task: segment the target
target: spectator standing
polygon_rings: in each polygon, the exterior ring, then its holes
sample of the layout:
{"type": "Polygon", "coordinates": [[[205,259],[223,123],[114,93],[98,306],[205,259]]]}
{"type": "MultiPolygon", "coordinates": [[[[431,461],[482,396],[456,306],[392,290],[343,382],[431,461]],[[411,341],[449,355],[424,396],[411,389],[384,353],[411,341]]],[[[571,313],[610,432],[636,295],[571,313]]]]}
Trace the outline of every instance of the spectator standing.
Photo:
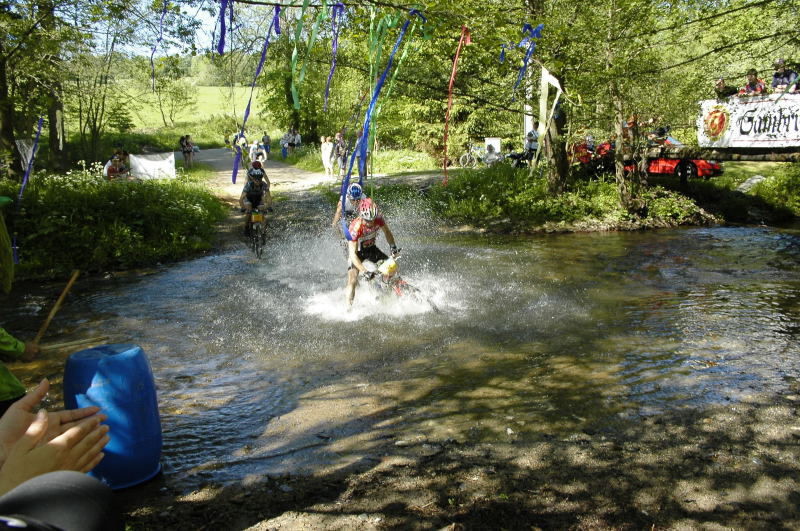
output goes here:
{"type": "Polygon", "coordinates": [[[293,145],[294,137],[293,133],[290,128],[283,136],[280,141],[281,147],[281,153],[284,160],[288,155],[290,151],[290,145],[293,145]]]}
{"type": "Polygon", "coordinates": [[[727,86],[725,79],[721,77],[715,80],[714,90],[717,99],[726,99],[738,93],[738,91],[735,87],[727,86]]]}
{"type": "Polygon", "coordinates": [[[780,58],[775,60],[774,64],[775,70],[771,86],[774,92],[795,92],[798,88],[798,76],[797,72],[786,68],[784,59],[780,58]]]}
{"type": "Polygon", "coordinates": [[[332,155],[338,168],[340,178],[344,175],[345,169],[347,150],[346,142],[344,140],[341,132],[337,132],[335,136],[333,152],[332,155]]]}
{"type": "Polygon", "coordinates": [[[192,167],[193,160],[194,146],[191,140],[190,135],[186,135],[183,139],[183,143],[181,145],[184,162],[184,168],[187,169],[192,167]]]}
{"type": "Polygon", "coordinates": [[[326,177],[334,177],[333,164],[333,155],[334,145],[330,136],[326,137],[321,137],[321,144],[320,148],[322,161],[326,177]]]}
{"type": "Polygon", "coordinates": [[[294,131],[294,148],[299,148],[301,145],[302,141],[301,136],[296,128],[294,131]]]}
{"type": "Polygon", "coordinates": [[[271,143],[271,139],[267,132],[265,131],[263,135],[261,140],[265,154],[266,154],[266,159],[269,160],[269,156],[271,148],[270,147],[271,143]]]}
{"type": "Polygon", "coordinates": [[[766,93],[766,86],[764,81],[758,77],[758,73],[756,69],[750,69],[747,73],[747,82],[739,91],[739,95],[754,96],[766,93]]]}

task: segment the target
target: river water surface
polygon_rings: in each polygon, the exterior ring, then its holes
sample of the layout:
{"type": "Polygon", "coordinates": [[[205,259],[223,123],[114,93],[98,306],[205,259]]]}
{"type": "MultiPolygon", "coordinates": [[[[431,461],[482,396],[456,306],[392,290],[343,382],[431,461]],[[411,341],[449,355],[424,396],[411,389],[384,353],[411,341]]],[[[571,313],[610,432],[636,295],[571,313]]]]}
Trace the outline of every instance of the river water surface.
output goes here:
{"type": "MultiPolygon", "coordinates": [[[[392,228],[404,252],[400,264],[405,278],[428,294],[439,311],[422,302],[377,300],[361,288],[350,312],[344,305],[344,257],[339,243],[330,235],[290,229],[271,239],[265,257],[257,262],[245,248],[165,267],[146,275],[83,283],[75,300],[61,310],[55,326],[79,336],[108,335],[112,341],[139,343],[149,356],[157,384],[164,437],[165,476],[181,485],[234,481],[269,473],[343,465],[362,459],[385,438],[467,439],[477,441],[533,440],[582,430],[601,431],[665,410],[735,402],[759,393],[785,390],[800,378],[800,232],[767,228],[698,228],[654,232],[506,237],[453,233],[433,235],[398,216],[392,228]]],[[[42,309],[42,303],[30,297],[0,315],[12,323],[42,309]]]]}

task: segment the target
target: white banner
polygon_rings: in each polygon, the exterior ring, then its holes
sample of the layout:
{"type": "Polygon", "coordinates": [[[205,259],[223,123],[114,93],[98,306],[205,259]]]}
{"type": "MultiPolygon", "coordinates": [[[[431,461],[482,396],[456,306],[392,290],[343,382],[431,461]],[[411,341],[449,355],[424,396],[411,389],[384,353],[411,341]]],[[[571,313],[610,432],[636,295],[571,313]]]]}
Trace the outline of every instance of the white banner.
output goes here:
{"type": "Polygon", "coordinates": [[[131,171],[131,176],[141,179],[151,179],[176,178],[174,152],[143,155],[130,155],[131,171]]]}
{"type": "Polygon", "coordinates": [[[767,96],[745,97],[734,96],[726,100],[705,100],[701,102],[701,113],[697,120],[698,144],[702,147],[745,147],[759,148],[782,147],[800,147],[800,94],[772,94],[767,96]]]}

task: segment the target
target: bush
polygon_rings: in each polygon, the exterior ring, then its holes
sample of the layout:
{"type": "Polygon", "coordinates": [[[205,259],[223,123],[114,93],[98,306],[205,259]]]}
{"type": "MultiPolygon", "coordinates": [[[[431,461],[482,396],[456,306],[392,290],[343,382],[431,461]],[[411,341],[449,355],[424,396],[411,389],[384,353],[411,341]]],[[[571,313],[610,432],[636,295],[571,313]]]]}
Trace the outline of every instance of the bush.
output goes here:
{"type": "MultiPolygon", "coordinates": [[[[173,180],[132,182],[124,181],[108,182],[102,178],[102,165],[96,164],[90,167],[60,175],[37,175],[31,179],[25,191],[21,213],[9,220],[18,236],[20,252],[19,277],[54,277],[66,274],[73,269],[95,272],[153,264],[167,260],[175,260],[210,248],[216,222],[224,217],[225,208],[212,194],[186,177],[173,180]]],[[[16,196],[19,192],[19,183],[3,180],[0,184],[0,195],[16,196]]]]}
{"type": "Polygon", "coordinates": [[[447,186],[438,185],[431,190],[430,199],[446,219],[481,227],[512,228],[530,228],[535,226],[572,225],[587,228],[618,228],[636,226],[668,226],[691,223],[696,224],[708,222],[709,216],[692,201],[676,192],[657,187],[645,190],[642,197],[647,207],[646,217],[638,217],[630,214],[621,207],[615,182],[611,179],[574,182],[568,191],[553,197],[548,192],[546,181],[539,177],[531,177],[526,169],[516,170],[505,164],[482,170],[467,170],[454,177],[447,186]]]}
{"type": "Polygon", "coordinates": [[[752,193],[763,200],[772,207],[779,211],[786,210],[787,215],[796,217],[800,216],[800,162],[799,163],[791,165],[784,175],[778,175],[772,178],[759,183],[753,188],[752,193]]]}

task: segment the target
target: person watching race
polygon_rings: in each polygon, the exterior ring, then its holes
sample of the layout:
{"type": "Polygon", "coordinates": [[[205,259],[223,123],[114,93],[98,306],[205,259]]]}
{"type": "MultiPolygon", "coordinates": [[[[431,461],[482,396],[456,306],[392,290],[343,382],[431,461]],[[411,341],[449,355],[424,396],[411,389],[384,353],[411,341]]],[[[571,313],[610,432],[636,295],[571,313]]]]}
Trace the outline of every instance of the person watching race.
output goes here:
{"type": "Polygon", "coordinates": [[[346,298],[348,307],[352,306],[359,274],[363,275],[367,279],[371,279],[376,273],[367,271],[362,260],[369,260],[376,263],[389,257],[376,246],[377,233],[382,230],[386,239],[389,244],[392,257],[397,256],[399,252],[393,235],[383,217],[379,213],[377,204],[369,198],[361,199],[359,204],[358,215],[349,226],[350,239],[348,241],[348,254],[349,258],[348,273],[348,282],[346,292],[346,298]]]}
{"type": "Polygon", "coordinates": [[[248,179],[240,196],[240,204],[242,211],[247,213],[245,223],[245,235],[250,236],[251,218],[251,214],[252,210],[264,204],[268,212],[272,212],[272,198],[270,192],[270,182],[264,170],[260,161],[252,161],[251,168],[247,173],[248,179]]]}

